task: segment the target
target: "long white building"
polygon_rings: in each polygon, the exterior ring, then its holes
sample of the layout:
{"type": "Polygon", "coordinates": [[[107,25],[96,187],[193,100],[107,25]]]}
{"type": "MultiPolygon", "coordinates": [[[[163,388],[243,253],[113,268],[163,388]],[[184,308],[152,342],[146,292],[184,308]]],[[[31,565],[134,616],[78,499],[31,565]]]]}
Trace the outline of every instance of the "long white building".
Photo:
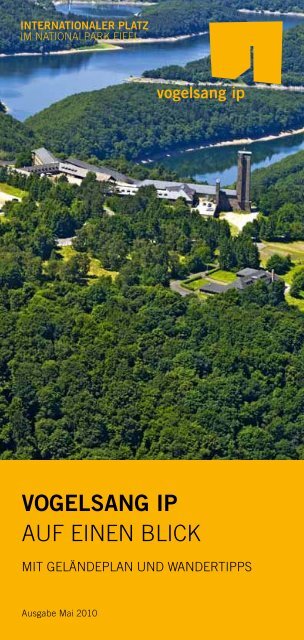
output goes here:
{"type": "Polygon", "coordinates": [[[153,185],[156,189],[159,198],[175,202],[178,198],[182,198],[188,203],[192,205],[195,199],[200,201],[199,211],[205,215],[212,215],[221,210],[241,209],[246,210],[250,209],[250,179],[251,157],[250,152],[238,151],[238,178],[237,189],[222,189],[219,180],[214,185],[210,185],[159,180],[137,180],[109,167],[93,165],[71,157],[64,161],[59,160],[45,148],[39,148],[32,152],[33,165],[16,170],[21,173],[28,175],[32,173],[49,176],[60,175],[65,175],[70,182],[80,185],[83,179],[91,172],[95,173],[97,180],[108,185],[108,193],[114,192],[122,196],[135,195],[140,187],[153,185]]]}

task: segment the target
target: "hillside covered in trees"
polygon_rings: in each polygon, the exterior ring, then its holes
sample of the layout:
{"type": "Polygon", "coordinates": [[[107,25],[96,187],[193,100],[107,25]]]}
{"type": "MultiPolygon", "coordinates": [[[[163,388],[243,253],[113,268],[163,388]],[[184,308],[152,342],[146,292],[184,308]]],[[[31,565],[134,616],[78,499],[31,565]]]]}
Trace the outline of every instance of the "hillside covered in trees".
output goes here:
{"type": "MultiPolygon", "coordinates": [[[[138,37],[168,37],[196,33],[207,30],[209,22],[214,20],[223,21],[235,21],[240,19],[238,11],[232,6],[223,5],[219,0],[211,3],[206,0],[164,0],[154,6],[144,7],[140,13],[139,17],[149,21],[149,31],[138,31],[138,37]]],[[[75,40],[71,43],[63,41],[25,42],[20,40],[20,20],[53,20],[63,19],[63,16],[59,14],[51,0],[0,0],[0,53],[13,53],[29,51],[45,52],[83,46],[84,42],[75,40]]],[[[115,25],[114,31],[117,28],[117,20],[113,18],[115,25]]],[[[74,16],[78,21],[80,16],[74,16]]],[[[73,18],[73,13],[68,17],[73,18]]],[[[86,46],[91,43],[86,41],[86,46]]]]}
{"type": "Polygon", "coordinates": [[[31,149],[33,143],[34,137],[31,131],[20,122],[7,113],[2,103],[0,101],[0,158],[5,159],[14,158],[15,154],[25,149],[31,149]]]}
{"type": "MultiPolygon", "coordinates": [[[[243,2],[239,0],[230,0],[224,4],[218,0],[211,2],[207,0],[162,0],[150,6],[144,6],[139,13],[139,18],[149,22],[149,31],[139,31],[138,36],[142,38],[158,38],[194,34],[207,31],[209,22],[216,21],[231,21],[246,20],[246,15],[239,13],[238,9],[242,8],[255,9],[265,9],[287,11],[304,11],[303,0],[296,0],[296,4],[289,0],[247,0],[243,2]]],[[[20,20],[38,20],[58,19],[60,16],[51,0],[0,0],[0,53],[37,52],[46,52],[83,46],[84,42],[75,40],[73,42],[63,41],[25,42],[20,40],[20,20]]],[[[117,20],[113,18],[115,25],[115,31],[117,28],[117,20]]],[[[90,41],[86,41],[86,46],[90,45],[90,41]]],[[[73,18],[73,13],[69,16],[73,18]]],[[[79,19],[79,15],[74,17],[79,19]]]]}
{"type": "Polygon", "coordinates": [[[232,0],[233,6],[240,8],[245,8],[251,10],[267,11],[294,12],[304,12],[304,0],[232,0]]]}
{"type": "Polygon", "coordinates": [[[216,21],[237,21],[241,19],[239,13],[234,7],[233,2],[229,3],[223,3],[218,0],[211,2],[208,0],[165,0],[155,6],[147,7],[140,14],[141,18],[146,18],[149,22],[149,32],[142,32],[140,37],[169,37],[203,32],[208,30],[209,22],[216,21]]]}
{"type": "Polygon", "coordinates": [[[69,458],[174,459],[297,459],[303,457],[303,375],[304,315],[284,302],[282,282],[276,282],[269,286],[259,283],[240,295],[237,291],[203,302],[194,296],[184,299],[169,290],[164,268],[174,269],[173,252],[189,255],[196,247],[204,251],[205,258],[231,236],[226,222],[203,220],[180,200],[174,207],[157,199],[153,189],[142,189],[136,197],[118,201],[114,195],[110,203],[116,214],[110,218],[104,209],[104,195],[93,175],[89,175],[80,187],[70,185],[61,179],[55,186],[45,179],[8,176],[2,168],[1,180],[15,181],[30,193],[22,202],[5,204],[5,220],[0,220],[0,450],[2,458],[35,459],[69,458]],[[92,251],[105,264],[109,257],[109,243],[112,237],[117,257],[122,251],[116,238],[125,239],[129,251],[115,279],[114,273],[100,277],[88,275],[92,251]],[[65,261],[55,243],[55,234],[78,231],[73,255],[65,261]]]}
{"type": "Polygon", "coordinates": [[[60,41],[46,41],[42,42],[33,40],[28,42],[22,41],[20,37],[21,29],[20,25],[23,20],[27,21],[36,20],[58,20],[59,16],[51,0],[0,0],[0,53],[8,54],[26,52],[44,52],[68,49],[79,46],[84,43],[74,41],[72,46],[70,42],[60,41]]]}
{"type": "Polygon", "coordinates": [[[55,152],[73,153],[85,157],[96,156],[101,159],[111,156],[124,156],[129,159],[139,159],[158,153],[164,153],[174,149],[246,137],[256,137],[302,127],[304,114],[304,102],[302,94],[277,92],[248,89],[246,99],[237,105],[229,99],[227,103],[209,100],[183,100],[178,103],[168,100],[158,98],[155,85],[124,84],[92,92],[71,96],[57,103],[28,119],[26,123],[41,142],[55,152]]]}
{"type": "Polygon", "coordinates": [[[268,240],[304,240],[304,151],[299,152],[267,168],[258,170],[253,173],[252,186],[252,196],[258,207],[264,215],[259,222],[259,235],[268,240]]]}

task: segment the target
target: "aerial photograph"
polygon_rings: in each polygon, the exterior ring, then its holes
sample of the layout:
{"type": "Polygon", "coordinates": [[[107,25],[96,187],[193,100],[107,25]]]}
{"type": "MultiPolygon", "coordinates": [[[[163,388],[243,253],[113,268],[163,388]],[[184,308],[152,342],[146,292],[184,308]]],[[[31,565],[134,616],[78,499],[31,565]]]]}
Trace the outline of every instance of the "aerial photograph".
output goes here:
{"type": "MultiPolygon", "coordinates": [[[[0,459],[9,460],[304,460],[304,0],[168,0],[148,1],[0,0],[0,459]],[[280,23],[283,29],[281,83],[255,81],[255,47],[248,43],[250,65],[239,77],[213,76],[209,23],[280,23]]],[[[267,59],[274,44],[266,37],[262,53],[267,59]]],[[[238,48],[236,38],[231,35],[229,54],[238,48]]]]}

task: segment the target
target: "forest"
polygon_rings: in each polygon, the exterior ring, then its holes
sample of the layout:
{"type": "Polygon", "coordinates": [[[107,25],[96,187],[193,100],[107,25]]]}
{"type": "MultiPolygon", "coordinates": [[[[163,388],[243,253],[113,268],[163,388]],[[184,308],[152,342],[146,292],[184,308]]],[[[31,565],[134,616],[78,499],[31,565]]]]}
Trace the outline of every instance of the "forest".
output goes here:
{"type": "MultiPolygon", "coordinates": [[[[141,14],[149,23],[149,32],[144,31],[137,34],[141,37],[166,37],[184,34],[197,33],[208,30],[209,20],[236,20],[240,19],[236,10],[223,5],[217,0],[211,4],[206,0],[164,0],[156,6],[144,7],[141,14]]],[[[83,42],[74,40],[72,44],[64,41],[44,41],[43,45],[38,41],[25,42],[20,40],[20,20],[31,20],[38,19],[42,20],[53,19],[58,19],[58,14],[51,0],[17,0],[0,0],[0,53],[37,52],[45,52],[83,46],[83,42]]],[[[73,12],[69,17],[73,19],[73,12]]],[[[79,20],[79,15],[74,17],[79,20]]]]}
{"type": "Polygon", "coordinates": [[[287,12],[304,12],[304,0],[231,0],[234,7],[241,8],[245,8],[251,10],[263,10],[287,12]]]}
{"type": "Polygon", "coordinates": [[[267,240],[304,240],[304,151],[300,151],[269,167],[254,172],[252,182],[252,196],[263,215],[259,220],[259,230],[254,231],[267,240]]]}
{"type": "MultiPolygon", "coordinates": [[[[304,24],[288,30],[284,33],[283,44],[283,54],[282,83],[286,85],[296,86],[304,83],[304,24]]],[[[211,75],[210,56],[188,63],[183,67],[176,65],[165,66],[160,68],[145,71],[142,76],[150,78],[177,80],[182,80],[195,83],[202,82],[213,82],[218,80],[211,75]]],[[[242,75],[240,80],[249,84],[253,84],[253,75],[251,70],[242,75]]]]}
{"type": "MultiPolygon", "coordinates": [[[[207,0],[162,0],[153,6],[143,7],[140,13],[141,17],[149,21],[149,31],[138,32],[139,37],[170,37],[174,36],[200,33],[208,30],[209,21],[231,21],[246,20],[246,15],[238,12],[239,8],[276,10],[287,11],[304,11],[303,0],[298,0],[294,3],[290,0],[247,0],[231,0],[227,3],[223,3],[218,0],[211,2],[207,0]]],[[[83,46],[83,42],[45,41],[41,47],[40,41],[24,42],[20,40],[20,20],[25,20],[58,18],[58,14],[51,0],[17,0],[0,0],[0,53],[13,53],[30,51],[45,52],[74,47],[83,46]]]]}
{"type": "MultiPolygon", "coordinates": [[[[0,458],[5,459],[294,459],[304,459],[303,380],[304,358],[304,315],[285,301],[283,281],[260,282],[241,293],[235,290],[208,300],[195,294],[183,298],[170,290],[170,279],[183,279],[216,263],[223,269],[236,273],[239,268],[261,266],[256,240],[290,241],[304,238],[304,151],[270,167],[253,173],[253,199],[262,214],[235,237],[226,221],[202,218],[180,198],[174,205],[158,200],[154,187],[141,188],[135,197],[108,196],[92,173],[77,187],[61,177],[56,183],[33,175],[28,178],[0,167],[0,183],[22,191],[23,201],[5,203],[0,220],[0,458]],[[72,237],[72,246],[60,248],[58,240],[72,237]]],[[[257,137],[303,126],[304,103],[302,95],[248,89],[246,99],[235,108],[231,103],[184,101],[178,104],[156,99],[156,87],[127,84],[67,98],[22,123],[9,116],[0,102],[0,156],[14,158],[22,165],[32,148],[44,144],[61,157],[72,153],[82,158],[105,162],[137,177],[173,177],[164,168],[132,163],[155,153],[239,137],[257,137]]],[[[200,31],[204,15],[198,17],[197,6],[209,8],[206,3],[163,0],[159,7],[144,8],[169,31],[172,27],[172,5],[182,13],[191,5],[186,28],[200,31]]],[[[291,269],[292,258],[273,254],[266,266],[283,275],[291,269]]],[[[304,272],[300,266],[291,283],[291,296],[303,298],[304,272]]],[[[291,75],[302,73],[300,57],[290,53],[285,72],[291,75]]],[[[11,8],[6,14],[16,21],[21,4],[0,0],[0,16],[5,3],[11,8]]],[[[264,8],[291,8],[287,1],[271,2],[264,8]]],[[[50,0],[41,0],[41,12],[53,12],[50,0]]],[[[38,10],[32,3],[22,0],[32,12],[38,10]]]]}
{"type": "Polygon", "coordinates": [[[234,7],[234,3],[223,3],[219,0],[211,2],[208,0],[190,0],[185,2],[185,0],[165,0],[158,5],[145,8],[140,15],[149,21],[149,32],[142,32],[140,37],[169,37],[203,32],[208,31],[209,22],[216,21],[236,21],[241,20],[241,16],[234,7]]]}
{"type": "MultiPolygon", "coordinates": [[[[304,315],[284,302],[284,283],[276,282],[269,286],[259,283],[240,295],[236,290],[203,302],[193,295],[185,299],[170,291],[164,268],[169,255],[171,275],[177,263],[174,254],[192,256],[197,248],[206,261],[231,237],[228,224],[214,220],[204,221],[180,200],[173,206],[159,201],[151,188],[141,190],[135,198],[118,199],[115,195],[105,204],[105,196],[92,173],[79,186],[71,185],[61,178],[55,185],[43,178],[6,175],[2,168],[0,180],[14,181],[28,193],[21,203],[7,203],[0,224],[0,450],[2,459],[270,459],[303,459],[303,381],[304,315]],[[74,254],[64,261],[55,241],[56,234],[76,231],[74,254]],[[92,253],[111,267],[120,267],[118,275],[106,270],[102,277],[89,275],[88,271],[92,253]],[[117,236],[116,255],[124,254],[117,241],[125,239],[129,254],[115,266],[109,244],[112,235],[117,236]],[[107,209],[111,204],[116,216],[108,216],[107,209]]],[[[249,242],[245,237],[239,241],[238,251],[249,242]]]]}
{"type": "MultiPolygon", "coordinates": [[[[211,3],[206,0],[163,0],[155,6],[144,7],[140,14],[145,19],[149,21],[149,32],[143,31],[138,33],[138,37],[168,37],[201,32],[208,30],[209,21],[219,20],[235,21],[241,19],[236,9],[232,6],[223,5],[219,0],[211,3]]],[[[17,4],[14,0],[0,0],[0,53],[8,53],[30,51],[47,52],[52,50],[83,46],[82,42],[74,41],[72,45],[68,42],[45,41],[42,47],[40,41],[24,42],[20,40],[20,20],[47,19],[58,19],[58,13],[50,0],[18,0],[17,4]]],[[[114,24],[118,21],[114,18],[114,24]]],[[[71,19],[74,14],[70,14],[71,19]]]]}
{"type": "Polygon", "coordinates": [[[176,148],[183,149],[209,143],[247,137],[257,138],[266,135],[303,127],[304,102],[301,94],[284,92],[262,91],[251,89],[246,90],[246,98],[235,107],[234,101],[229,99],[225,104],[210,100],[183,100],[179,103],[158,99],[155,86],[129,83],[92,92],[71,96],[53,105],[27,120],[26,124],[42,144],[55,152],[63,152],[68,155],[73,154],[83,157],[95,156],[100,159],[123,156],[133,160],[143,159],[157,153],[163,154],[176,148]]]}
{"type": "Polygon", "coordinates": [[[248,235],[240,235],[232,241],[228,222],[202,218],[197,212],[192,213],[181,198],[174,207],[159,199],[153,186],[141,188],[137,195],[123,198],[116,195],[107,196],[107,207],[113,215],[105,215],[104,204],[105,194],[93,174],[89,175],[80,188],[69,184],[62,177],[54,187],[47,178],[40,179],[33,175],[28,178],[22,175],[9,172],[3,167],[0,171],[0,181],[29,194],[31,199],[24,204],[6,204],[7,214],[2,229],[6,241],[10,243],[9,225],[24,218],[24,213],[35,225],[32,238],[28,239],[28,246],[38,247],[37,256],[43,261],[47,260],[47,272],[60,279],[67,268],[53,251],[56,246],[54,239],[74,237],[73,247],[80,254],[88,254],[99,261],[105,269],[119,273],[130,282],[155,285],[160,283],[167,286],[171,277],[186,277],[192,272],[205,269],[207,264],[214,262],[216,251],[227,268],[259,267],[259,257],[256,247],[248,235]],[[229,253],[231,263],[227,263],[229,253]]]}
{"type": "Polygon", "coordinates": [[[0,101],[0,159],[5,159],[14,158],[16,153],[24,149],[31,149],[34,138],[33,134],[20,122],[7,113],[2,103],[0,101]]]}
{"type": "MultiPolygon", "coordinates": [[[[8,54],[26,52],[35,52],[39,53],[67,49],[71,48],[71,43],[63,41],[44,41],[42,45],[41,42],[35,40],[26,42],[20,39],[20,26],[21,20],[47,20],[58,19],[58,14],[51,0],[37,0],[33,2],[32,0],[0,0],[0,53],[8,54]]],[[[80,42],[74,41],[73,44],[74,48],[84,44],[80,42]]]]}

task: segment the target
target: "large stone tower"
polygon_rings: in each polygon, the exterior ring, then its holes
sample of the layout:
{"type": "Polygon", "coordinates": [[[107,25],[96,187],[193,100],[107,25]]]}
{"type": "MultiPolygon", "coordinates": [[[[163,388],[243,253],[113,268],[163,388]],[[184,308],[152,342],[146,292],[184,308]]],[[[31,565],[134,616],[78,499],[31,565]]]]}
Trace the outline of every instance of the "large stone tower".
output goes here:
{"type": "Polygon", "coordinates": [[[238,152],[238,164],[237,187],[237,198],[240,209],[246,211],[250,211],[251,209],[250,191],[251,183],[251,157],[252,153],[244,150],[238,152]]]}

